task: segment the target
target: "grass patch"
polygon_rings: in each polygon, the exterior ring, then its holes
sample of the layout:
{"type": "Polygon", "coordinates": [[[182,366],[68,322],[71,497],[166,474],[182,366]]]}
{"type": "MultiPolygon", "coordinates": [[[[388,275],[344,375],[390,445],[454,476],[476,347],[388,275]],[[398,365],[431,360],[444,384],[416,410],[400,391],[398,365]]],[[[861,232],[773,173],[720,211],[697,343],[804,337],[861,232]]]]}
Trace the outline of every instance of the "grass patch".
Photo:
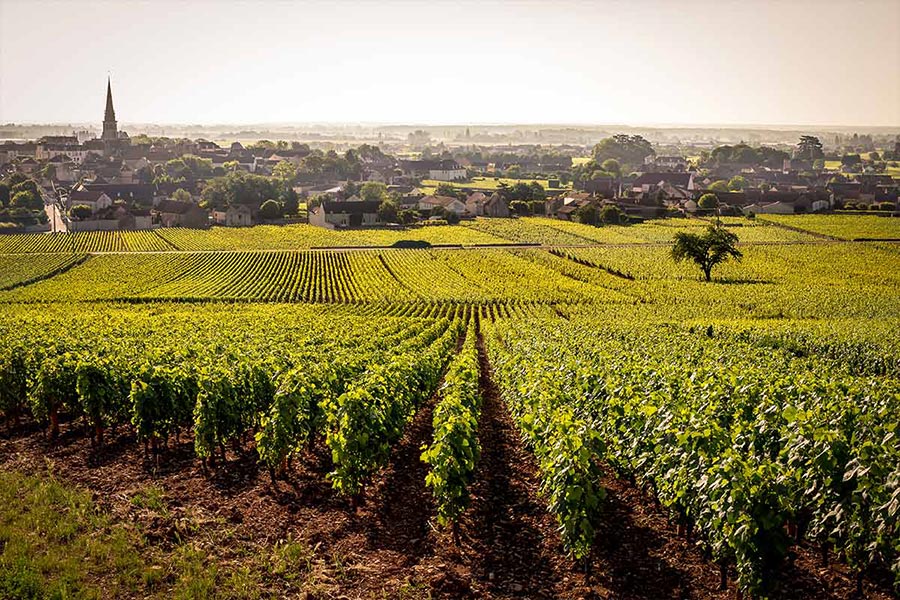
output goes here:
{"type": "Polygon", "coordinates": [[[99,598],[110,597],[106,590],[128,590],[134,592],[142,585],[144,565],[137,551],[137,540],[134,533],[113,525],[107,516],[97,510],[87,493],[64,486],[52,477],[30,477],[14,473],[0,473],[0,598],[99,598]]]}
{"type": "MultiPolygon", "coordinates": [[[[230,532],[222,527],[212,526],[202,531],[203,535],[180,535],[174,545],[148,543],[140,523],[120,523],[95,505],[89,493],[65,484],[48,474],[36,476],[0,472],[0,598],[33,599],[173,598],[180,599],[234,598],[253,599],[278,593],[293,593],[318,585],[319,578],[330,579],[320,568],[313,549],[301,541],[289,539],[267,546],[248,545],[229,539],[230,532]]],[[[134,508],[151,511],[167,520],[171,517],[163,490],[154,485],[136,492],[129,501],[134,508]]],[[[197,534],[200,528],[189,527],[197,534]]],[[[345,566],[338,561],[341,572],[345,566]]]]}
{"type": "Polygon", "coordinates": [[[138,492],[131,498],[132,505],[136,507],[145,509],[159,513],[166,513],[167,504],[165,498],[163,490],[155,486],[150,486],[138,492]]]}

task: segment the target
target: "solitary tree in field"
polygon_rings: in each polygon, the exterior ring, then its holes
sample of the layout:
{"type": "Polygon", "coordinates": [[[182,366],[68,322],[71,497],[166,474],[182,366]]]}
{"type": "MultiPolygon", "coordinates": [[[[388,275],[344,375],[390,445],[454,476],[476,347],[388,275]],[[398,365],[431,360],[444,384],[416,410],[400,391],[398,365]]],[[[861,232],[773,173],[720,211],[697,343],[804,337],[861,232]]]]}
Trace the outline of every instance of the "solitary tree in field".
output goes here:
{"type": "Polygon", "coordinates": [[[711,281],[711,272],[714,267],[731,257],[739,261],[743,254],[735,247],[738,241],[737,235],[719,226],[710,226],[704,234],[695,234],[682,232],[675,234],[675,241],[672,250],[672,256],[677,263],[686,260],[693,261],[701,268],[707,282],[711,281]]]}

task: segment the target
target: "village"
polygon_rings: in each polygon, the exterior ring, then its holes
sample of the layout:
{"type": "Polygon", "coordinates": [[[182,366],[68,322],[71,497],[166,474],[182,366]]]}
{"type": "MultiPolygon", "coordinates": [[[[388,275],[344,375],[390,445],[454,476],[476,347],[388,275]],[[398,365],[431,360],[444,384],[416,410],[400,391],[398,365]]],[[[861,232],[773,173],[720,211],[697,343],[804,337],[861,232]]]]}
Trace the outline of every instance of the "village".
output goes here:
{"type": "Polygon", "coordinates": [[[311,147],[310,143],[259,140],[245,145],[236,141],[227,146],[201,139],[134,136],[119,130],[109,80],[101,136],[86,131],[0,143],[0,233],[136,230],[164,227],[206,228],[212,226],[243,227],[261,223],[304,223],[329,228],[439,225],[479,217],[505,218],[536,215],[594,225],[639,222],[644,219],[701,215],[743,216],[838,211],[888,215],[898,213],[900,141],[883,136],[877,146],[870,135],[836,136],[827,147],[818,137],[803,135],[793,147],[750,146],[744,143],[685,148],[684,155],[664,154],[671,147],[655,145],[638,135],[612,135],[592,146],[524,144],[486,145],[474,143],[468,127],[456,144],[434,143],[425,132],[409,133],[407,146],[397,148],[365,143],[340,152],[311,147]]]}

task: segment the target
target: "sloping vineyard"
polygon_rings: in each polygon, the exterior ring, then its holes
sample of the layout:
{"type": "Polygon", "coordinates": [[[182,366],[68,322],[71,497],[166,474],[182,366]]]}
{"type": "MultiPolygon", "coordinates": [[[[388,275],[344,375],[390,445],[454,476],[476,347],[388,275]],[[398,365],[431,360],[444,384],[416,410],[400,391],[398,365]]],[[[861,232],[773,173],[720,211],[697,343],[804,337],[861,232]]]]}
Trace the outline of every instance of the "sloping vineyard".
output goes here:
{"type": "MultiPolygon", "coordinates": [[[[83,264],[46,281],[0,294],[0,302],[27,302],[158,299],[187,301],[212,300],[299,302],[347,302],[428,300],[479,303],[503,301],[530,302],[628,301],[624,296],[594,285],[590,280],[578,280],[504,250],[455,251],[451,250],[381,250],[357,252],[312,251],[127,254],[94,255],[83,264]]],[[[27,263],[31,257],[9,258],[10,264],[27,263]]]]}
{"type": "Polygon", "coordinates": [[[0,255],[0,290],[7,290],[12,288],[29,284],[55,275],[84,261],[87,256],[68,254],[36,254],[23,257],[16,256],[0,255]]]}
{"type": "MultiPolygon", "coordinates": [[[[178,501],[215,506],[235,498],[225,516],[269,506],[247,521],[289,523],[302,535],[326,513],[336,522],[311,527],[329,553],[351,540],[367,547],[366,561],[400,556],[392,577],[443,544],[451,550],[422,559],[423,572],[472,563],[483,586],[467,592],[567,598],[588,594],[563,583],[519,584],[556,573],[602,593],[632,597],[692,596],[690,579],[704,580],[704,599],[738,590],[745,598],[815,597],[840,578],[844,598],[854,583],[881,598],[900,587],[900,338],[900,256],[889,242],[745,245],[743,261],[719,266],[709,284],[692,265],[673,263],[667,245],[644,243],[590,247],[591,240],[654,240],[705,226],[696,219],[602,228],[531,218],[477,221],[460,227],[376,232],[311,230],[300,226],[204,231],[181,230],[0,238],[66,250],[0,253],[0,450],[4,465],[78,460],[77,476],[108,480],[119,466],[135,475],[194,480],[178,501]],[[311,250],[307,232],[319,238],[384,242],[406,235],[459,235],[460,240],[515,238],[581,242],[553,248],[311,250]],[[659,593],[643,595],[617,583],[631,573],[660,575],[659,593]],[[671,552],[693,553],[691,576],[671,574],[671,552]],[[520,578],[492,588],[491,574],[512,561],[520,578]],[[798,572],[815,583],[794,596],[791,577],[798,572]],[[260,250],[170,251],[180,247],[207,248],[216,244],[260,250]],[[716,593],[716,566],[726,585],[716,593]],[[591,583],[591,567],[604,573],[591,583]]],[[[767,241],[805,235],[758,221],[728,218],[725,224],[767,241]]],[[[459,581],[443,580],[425,592],[463,593],[459,581]]]]}
{"type": "MultiPolygon", "coordinates": [[[[506,401],[543,465],[551,461],[570,461],[563,472],[583,478],[561,494],[563,500],[551,503],[573,552],[583,555],[589,546],[600,492],[591,487],[591,456],[607,461],[622,473],[643,483],[671,513],[672,519],[697,532],[722,567],[734,566],[739,587],[752,595],[767,594],[790,546],[804,539],[834,551],[860,574],[879,563],[893,569],[900,583],[900,533],[896,500],[900,483],[900,443],[894,431],[900,421],[900,383],[892,377],[842,375],[830,367],[842,358],[799,357],[790,352],[740,342],[733,336],[717,337],[713,329],[683,330],[632,323],[614,328],[588,319],[565,322],[554,320],[499,321],[490,337],[491,354],[506,401]],[[570,446],[564,433],[577,430],[570,446]],[[556,427],[561,433],[545,438],[556,427]]],[[[552,500],[558,470],[543,468],[544,482],[552,500]]]]}
{"type": "Polygon", "coordinates": [[[468,506],[470,499],[469,488],[472,482],[476,464],[480,457],[480,445],[478,439],[478,425],[482,400],[479,388],[479,370],[476,338],[479,332],[474,319],[469,322],[461,351],[449,366],[441,392],[441,397],[433,416],[434,435],[432,443],[423,453],[421,459],[431,467],[425,482],[431,489],[437,503],[437,520],[442,525],[452,524],[458,536],[458,519],[468,506]]]}
{"type": "Polygon", "coordinates": [[[331,230],[303,224],[282,226],[263,225],[245,229],[215,227],[207,230],[172,228],[160,228],[155,232],[176,249],[189,251],[234,250],[289,250],[325,247],[360,247],[391,246],[403,241],[425,242],[434,245],[508,244],[508,240],[466,227],[458,226],[424,226],[392,229],[354,230],[331,230]]]}
{"type": "Polygon", "coordinates": [[[192,318],[176,310],[167,329],[159,329],[160,315],[149,318],[112,310],[106,323],[97,322],[90,328],[71,328],[57,315],[33,321],[13,333],[14,321],[4,321],[0,361],[0,414],[15,421],[28,414],[46,426],[54,437],[60,434],[60,420],[80,419],[89,425],[95,445],[102,448],[108,428],[129,424],[154,451],[178,430],[193,430],[196,455],[211,467],[225,460],[225,447],[241,447],[254,436],[259,457],[275,471],[315,435],[325,439],[333,454],[334,470],[329,477],[337,491],[355,496],[369,475],[387,460],[390,448],[420,404],[433,392],[462,330],[462,321],[447,319],[360,318],[344,312],[310,311],[257,311],[257,321],[243,323],[244,312],[198,310],[192,318]],[[39,347],[25,344],[37,338],[45,339],[39,347]]]}
{"type": "Polygon", "coordinates": [[[761,215],[756,218],[777,224],[808,231],[816,234],[830,236],[844,240],[865,239],[900,239],[900,219],[895,218],[869,215],[761,215]]]}

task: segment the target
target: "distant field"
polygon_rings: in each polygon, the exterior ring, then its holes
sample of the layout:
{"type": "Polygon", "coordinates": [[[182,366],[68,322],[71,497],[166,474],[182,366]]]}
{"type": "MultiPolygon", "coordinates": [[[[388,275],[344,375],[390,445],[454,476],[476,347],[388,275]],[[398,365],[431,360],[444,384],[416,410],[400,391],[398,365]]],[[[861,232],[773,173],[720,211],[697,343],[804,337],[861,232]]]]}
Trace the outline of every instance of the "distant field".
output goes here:
{"type": "MultiPolygon", "coordinates": [[[[577,223],[543,217],[529,217],[516,219],[479,218],[456,225],[422,226],[370,229],[330,230],[305,224],[283,225],[259,225],[247,228],[215,227],[208,229],[163,228],[153,230],[121,232],[84,232],[69,234],[17,234],[0,236],[0,254],[131,252],[293,250],[314,248],[391,246],[404,241],[426,242],[433,245],[492,245],[514,243],[561,245],[668,243],[679,230],[701,232],[712,221],[697,219],[658,219],[632,225],[594,227],[577,223]]],[[[741,217],[724,217],[722,222],[739,236],[740,242],[807,242],[816,240],[812,233],[831,235],[848,240],[858,238],[889,239],[900,237],[900,221],[871,216],[769,216],[752,220],[741,217]],[[777,222],[811,232],[793,231],[778,227],[777,222]]]]}
{"type": "Polygon", "coordinates": [[[560,184],[559,188],[550,188],[548,179],[523,179],[480,177],[476,177],[466,182],[443,182],[435,180],[423,180],[421,186],[423,189],[434,190],[442,183],[451,183],[454,187],[464,189],[488,189],[492,190],[497,189],[503,184],[511,187],[518,183],[529,183],[536,182],[541,185],[544,189],[552,192],[556,190],[563,191],[572,189],[572,184],[560,184]]]}
{"type": "Polygon", "coordinates": [[[805,230],[814,233],[846,240],[861,239],[900,239],[900,218],[863,215],[766,215],[758,219],[805,230]]]}
{"type": "MultiPolygon", "coordinates": [[[[517,219],[478,219],[463,224],[495,236],[523,243],[536,243],[546,245],[634,244],[639,243],[664,243],[672,241],[677,231],[703,232],[711,222],[698,219],[667,219],[651,220],[639,224],[623,226],[610,225],[595,227],[578,223],[541,217],[517,219]]],[[[803,242],[814,241],[816,237],[800,232],[790,231],[760,222],[756,223],[744,218],[736,218],[732,221],[723,219],[724,224],[737,234],[741,242],[803,242]]]]}

